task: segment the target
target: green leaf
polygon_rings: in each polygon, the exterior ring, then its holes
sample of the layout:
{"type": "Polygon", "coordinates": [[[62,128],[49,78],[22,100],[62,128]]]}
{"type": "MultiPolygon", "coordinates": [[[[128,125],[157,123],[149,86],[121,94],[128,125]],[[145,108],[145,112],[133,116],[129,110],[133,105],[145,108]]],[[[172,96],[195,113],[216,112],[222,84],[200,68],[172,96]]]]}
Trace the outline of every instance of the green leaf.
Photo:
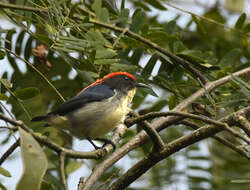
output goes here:
{"type": "Polygon", "coordinates": [[[207,54],[209,53],[204,53],[199,50],[185,50],[178,53],[176,54],[183,58],[189,61],[201,69],[205,70],[203,71],[211,70],[215,70],[219,69],[219,67],[214,65],[217,61],[217,59],[212,55],[207,54]]]}
{"type": "Polygon", "coordinates": [[[201,33],[201,34],[205,35],[206,34],[206,30],[205,29],[197,18],[194,14],[192,14],[192,18],[195,23],[196,23],[197,27],[197,28],[201,33]]]}
{"type": "Polygon", "coordinates": [[[159,99],[161,100],[157,100],[152,106],[150,104],[150,106],[140,110],[139,113],[141,115],[146,114],[152,112],[159,111],[164,108],[164,107],[168,105],[168,101],[163,99],[159,99]]]}
{"type": "Polygon", "coordinates": [[[20,32],[16,41],[15,46],[15,53],[18,55],[20,55],[22,47],[22,43],[24,38],[24,36],[26,32],[24,30],[20,32]]]}
{"type": "Polygon", "coordinates": [[[24,190],[28,188],[29,189],[36,190],[40,190],[42,179],[47,169],[48,164],[46,156],[39,144],[30,134],[23,130],[23,129],[19,128],[20,140],[20,147],[21,149],[23,166],[24,170],[22,176],[17,185],[16,190],[24,190]]]}
{"type": "Polygon", "coordinates": [[[240,17],[238,19],[235,25],[236,30],[237,29],[241,29],[242,28],[247,16],[246,13],[242,13],[240,17]]]}
{"type": "Polygon", "coordinates": [[[11,175],[9,171],[5,169],[1,166],[0,167],[0,174],[1,174],[6,177],[11,177],[11,175]]]}
{"type": "Polygon", "coordinates": [[[4,51],[0,50],[0,60],[4,59],[5,55],[5,52],[4,51]]]}
{"type": "Polygon", "coordinates": [[[40,190],[53,190],[54,189],[52,184],[47,182],[48,181],[42,181],[41,188],[40,190]]]}
{"type": "Polygon", "coordinates": [[[146,93],[151,95],[155,97],[158,97],[158,95],[156,94],[152,88],[140,88],[140,90],[146,92],[146,93]]]}
{"type": "Polygon", "coordinates": [[[25,60],[29,60],[30,57],[32,52],[32,44],[33,40],[34,40],[32,36],[30,36],[27,41],[25,45],[24,56],[25,60]]]}
{"type": "Polygon", "coordinates": [[[112,13],[116,15],[118,14],[118,10],[116,4],[116,0],[104,0],[103,3],[106,8],[112,13]]]}
{"type": "Polygon", "coordinates": [[[129,14],[129,9],[125,8],[126,9],[122,9],[122,10],[119,14],[119,16],[114,23],[119,23],[119,26],[123,28],[125,28],[128,22],[129,14]]]}
{"type": "Polygon", "coordinates": [[[163,25],[163,27],[164,31],[171,35],[175,35],[179,33],[178,32],[179,30],[175,20],[173,20],[163,25]]]}
{"type": "Polygon", "coordinates": [[[101,18],[101,14],[102,4],[102,0],[95,0],[91,7],[95,12],[96,13],[96,17],[99,21],[101,18]]]}
{"type": "Polygon", "coordinates": [[[40,93],[39,89],[34,87],[29,87],[27,88],[21,89],[14,91],[15,96],[20,99],[23,100],[29,99],[34,97],[40,93]]]}
{"type": "Polygon", "coordinates": [[[246,26],[244,27],[244,31],[245,33],[249,33],[250,31],[250,23],[246,24],[246,26]]]}
{"type": "Polygon", "coordinates": [[[176,106],[178,102],[175,95],[173,94],[172,94],[169,99],[169,104],[168,105],[170,110],[171,110],[176,106]]]}
{"type": "Polygon", "coordinates": [[[145,67],[143,69],[141,75],[145,78],[151,77],[150,76],[156,63],[158,59],[158,55],[157,54],[153,54],[155,55],[152,55],[145,67]]]}
{"type": "Polygon", "coordinates": [[[118,63],[115,63],[111,64],[110,68],[112,72],[125,71],[130,73],[134,73],[136,72],[138,67],[135,65],[131,65],[118,63]]]}
{"type": "Polygon", "coordinates": [[[101,10],[101,14],[100,19],[102,22],[108,23],[109,19],[109,13],[107,9],[106,8],[102,8],[101,10]]]}
{"type": "Polygon", "coordinates": [[[226,66],[230,65],[233,66],[233,65],[240,56],[241,50],[237,48],[231,50],[221,59],[220,64],[222,66],[226,66]]]}
{"type": "Polygon", "coordinates": [[[154,31],[156,32],[152,32],[148,33],[147,37],[153,41],[153,42],[162,44],[163,43],[170,43],[171,41],[175,41],[179,39],[177,37],[173,35],[169,35],[167,32],[161,31],[154,31]]]}
{"type": "Polygon", "coordinates": [[[139,32],[139,31],[145,22],[146,20],[146,14],[144,12],[140,11],[135,11],[135,14],[134,12],[132,23],[130,27],[130,30],[134,32],[139,32]]]}
{"type": "Polygon", "coordinates": [[[8,100],[8,96],[6,94],[0,93],[0,100],[8,100]]]}
{"type": "Polygon", "coordinates": [[[8,190],[1,182],[0,185],[0,189],[3,190],[8,190]]]}
{"type": "Polygon", "coordinates": [[[118,63],[119,61],[119,59],[97,59],[99,60],[95,60],[94,63],[94,64],[101,65],[110,65],[108,64],[118,63]]]}
{"type": "Polygon", "coordinates": [[[121,42],[120,43],[121,47],[125,49],[129,47],[130,48],[134,49],[139,47],[143,47],[144,45],[136,40],[132,38],[124,36],[124,37],[121,38],[121,42]]]}
{"type": "Polygon", "coordinates": [[[162,10],[167,10],[166,7],[163,6],[160,0],[145,0],[146,2],[157,9],[162,10]]]}
{"type": "Polygon", "coordinates": [[[123,10],[125,7],[125,0],[122,0],[120,9],[123,10]]]}
{"type": "Polygon", "coordinates": [[[83,162],[80,162],[76,160],[73,161],[68,164],[67,165],[65,169],[67,175],[71,174],[72,173],[78,169],[83,165],[83,162]]]}
{"type": "Polygon", "coordinates": [[[115,50],[108,48],[100,47],[96,50],[96,54],[95,58],[98,59],[106,59],[114,57],[116,55],[117,55],[116,51],[113,51],[115,50]]]}
{"type": "Polygon", "coordinates": [[[183,51],[178,53],[177,55],[178,55],[187,59],[190,61],[198,63],[203,63],[206,61],[202,58],[201,53],[201,51],[197,50],[185,50],[183,51]]]}

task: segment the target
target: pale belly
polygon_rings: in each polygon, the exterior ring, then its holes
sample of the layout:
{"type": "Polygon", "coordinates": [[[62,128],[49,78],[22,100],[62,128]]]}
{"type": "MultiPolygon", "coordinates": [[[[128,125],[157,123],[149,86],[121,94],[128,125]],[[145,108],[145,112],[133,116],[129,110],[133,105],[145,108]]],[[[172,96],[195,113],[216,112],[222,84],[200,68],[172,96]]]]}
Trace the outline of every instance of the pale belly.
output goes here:
{"type": "Polygon", "coordinates": [[[59,128],[68,130],[72,135],[81,139],[85,139],[88,138],[93,139],[103,135],[111,131],[124,121],[126,115],[128,111],[128,107],[129,101],[124,99],[121,104],[117,104],[117,100],[101,102],[95,102],[88,105],[83,109],[72,113],[69,115],[62,116],[58,116],[51,120],[51,124],[59,128]]]}

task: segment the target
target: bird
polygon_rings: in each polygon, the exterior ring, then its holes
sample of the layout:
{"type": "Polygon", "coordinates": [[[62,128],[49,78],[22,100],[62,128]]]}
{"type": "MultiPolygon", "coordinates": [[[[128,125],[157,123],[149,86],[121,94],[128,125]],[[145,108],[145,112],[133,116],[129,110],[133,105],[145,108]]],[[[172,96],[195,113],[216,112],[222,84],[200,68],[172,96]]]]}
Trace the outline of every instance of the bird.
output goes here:
{"type": "Polygon", "coordinates": [[[115,129],[119,124],[123,123],[127,115],[130,110],[129,105],[131,103],[136,92],[137,87],[147,88],[150,86],[137,82],[135,77],[129,73],[120,71],[107,74],[107,75],[86,87],[81,90],[77,95],[60,105],[53,111],[44,116],[37,116],[31,119],[34,122],[43,121],[47,123],[47,125],[51,125],[63,130],[69,131],[70,134],[80,139],[86,139],[97,149],[101,148],[94,144],[93,140],[103,141],[105,145],[109,143],[115,148],[115,144],[111,140],[99,137],[115,129]]]}

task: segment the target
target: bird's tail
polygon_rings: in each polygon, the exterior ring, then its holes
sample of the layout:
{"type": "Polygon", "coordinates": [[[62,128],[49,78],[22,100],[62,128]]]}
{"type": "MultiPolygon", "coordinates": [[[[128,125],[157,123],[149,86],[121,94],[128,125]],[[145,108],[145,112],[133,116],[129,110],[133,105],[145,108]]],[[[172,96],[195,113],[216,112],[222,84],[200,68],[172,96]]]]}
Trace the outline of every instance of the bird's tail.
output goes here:
{"type": "Polygon", "coordinates": [[[37,122],[35,121],[41,121],[45,120],[49,118],[48,114],[47,116],[38,116],[31,119],[31,121],[37,122]]]}

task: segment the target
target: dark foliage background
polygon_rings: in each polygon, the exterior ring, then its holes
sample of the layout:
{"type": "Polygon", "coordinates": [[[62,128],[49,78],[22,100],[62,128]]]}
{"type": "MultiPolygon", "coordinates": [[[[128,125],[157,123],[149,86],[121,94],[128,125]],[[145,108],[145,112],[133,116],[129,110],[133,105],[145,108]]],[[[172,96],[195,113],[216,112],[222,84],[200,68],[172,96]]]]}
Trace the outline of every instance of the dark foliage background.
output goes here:
{"type": "MultiPolygon", "coordinates": [[[[108,73],[122,70],[135,74],[137,80],[152,85],[159,97],[152,97],[153,91],[138,90],[131,107],[141,114],[174,108],[180,101],[189,96],[200,88],[202,82],[197,80],[192,73],[172,60],[151,46],[146,45],[130,36],[125,35],[126,30],[122,33],[94,24],[91,19],[128,29],[157,44],[172,53],[188,61],[199,71],[210,80],[214,80],[234,72],[250,66],[250,50],[249,46],[250,34],[249,12],[243,13],[230,10],[230,1],[225,1],[226,7],[220,1],[208,6],[204,4],[194,5],[203,10],[202,15],[196,15],[179,9],[174,17],[162,19],[162,14],[175,8],[170,6],[169,1],[159,0],[141,0],[117,1],[117,8],[108,1],[91,0],[71,2],[70,0],[35,0],[31,1],[15,0],[10,0],[5,2],[47,10],[39,12],[9,9],[0,9],[1,16],[18,26],[19,30],[0,27],[0,58],[5,59],[0,66],[1,71],[8,62],[13,70],[12,75],[7,71],[1,72],[0,111],[4,113],[4,105],[10,105],[10,111],[17,120],[21,120],[37,133],[44,134],[60,145],[71,148],[72,144],[72,137],[65,133],[54,128],[44,128],[30,122],[31,117],[44,114],[63,102],[63,100],[72,97],[85,86],[108,73]],[[188,22],[184,24],[178,24],[183,17],[188,18],[188,22]],[[235,16],[239,17],[232,26],[228,24],[235,16]],[[45,48],[45,56],[40,54],[44,51],[37,47],[45,48]],[[24,70],[19,64],[24,60],[24,70]]],[[[246,190],[250,188],[250,166],[248,161],[244,158],[212,140],[208,140],[191,146],[158,164],[128,189],[180,189],[182,185],[191,190],[207,189],[230,190],[246,190]]],[[[233,81],[221,87],[201,98],[196,103],[206,105],[206,110],[212,118],[218,119],[243,107],[249,105],[250,97],[249,77],[244,79],[235,77],[233,81]]],[[[44,147],[49,164],[41,189],[63,189],[58,172],[58,155],[44,147]]],[[[168,142],[189,132],[191,130],[178,124],[161,132],[162,138],[168,142]]],[[[90,168],[97,162],[66,159],[67,176],[83,165],[88,163],[90,168]]],[[[130,159],[132,163],[140,158],[149,151],[150,143],[128,154],[125,160],[130,159]]],[[[106,183],[112,174],[116,174],[114,178],[122,174],[124,170],[120,165],[116,165],[104,174],[99,184],[106,183]]],[[[135,125],[127,133],[121,144],[127,142],[141,128],[135,125]]],[[[8,131],[8,135],[0,144],[6,144],[14,134],[8,131]]],[[[189,2],[170,2],[184,8],[189,2]]],[[[1,185],[4,190],[4,178],[0,176],[1,185]]],[[[235,7],[239,6],[243,1],[235,1],[235,7]]],[[[237,144],[237,140],[224,136],[237,144]]],[[[108,183],[100,188],[105,189],[108,183]]]]}

